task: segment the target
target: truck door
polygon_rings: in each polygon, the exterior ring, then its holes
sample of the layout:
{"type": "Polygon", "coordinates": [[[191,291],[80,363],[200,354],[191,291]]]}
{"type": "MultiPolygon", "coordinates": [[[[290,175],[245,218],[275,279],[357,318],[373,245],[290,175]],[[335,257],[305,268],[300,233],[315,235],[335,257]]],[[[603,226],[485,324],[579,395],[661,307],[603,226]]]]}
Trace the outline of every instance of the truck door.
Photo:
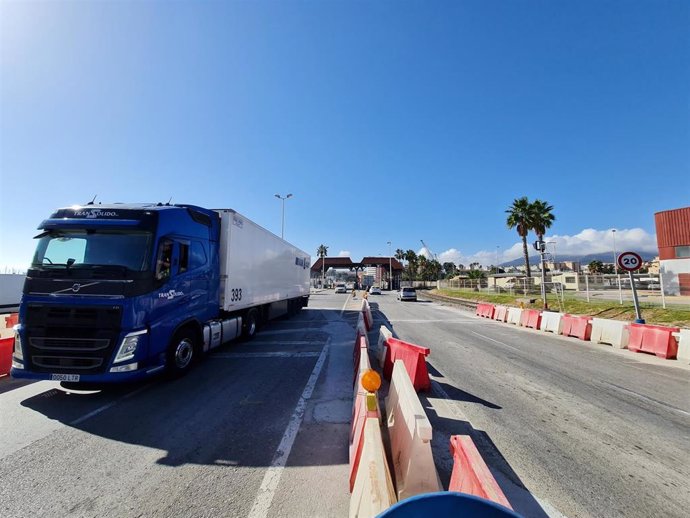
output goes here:
{"type": "Polygon", "coordinates": [[[201,242],[193,240],[178,240],[179,256],[178,275],[184,280],[187,297],[185,299],[188,313],[202,322],[214,316],[216,312],[208,313],[210,273],[204,248],[201,242]]]}
{"type": "Polygon", "coordinates": [[[190,299],[190,292],[189,279],[185,275],[186,269],[180,270],[181,249],[179,241],[171,238],[162,238],[159,244],[156,257],[155,278],[158,288],[153,294],[150,322],[151,332],[151,354],[159,354],[165,351],[169,343],[172,334],[180,323],[188,317],[188,310],[187,305],[190,299]]]}

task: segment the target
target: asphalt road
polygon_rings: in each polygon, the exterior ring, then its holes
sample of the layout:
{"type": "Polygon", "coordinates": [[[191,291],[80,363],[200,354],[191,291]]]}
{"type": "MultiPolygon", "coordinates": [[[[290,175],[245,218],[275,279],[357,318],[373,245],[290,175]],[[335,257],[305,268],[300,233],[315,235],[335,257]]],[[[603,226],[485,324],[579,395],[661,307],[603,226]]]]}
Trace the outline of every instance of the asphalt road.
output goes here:
{"type": "Polygon", "coordinates": [[[352,348],[355,332],[346,315],[337,310],[321,309],[319,297],[314,296],[310,307],[291,319],[275,321],[266,325],[252,342],[230,344],[213,353],[184,378],[173,381],[160,380],[95,392],[70,391],[53,382],[22,383],[4,378],[0,380],[0,517],[183,517],[346,516],[349,508],[348,467],[349,424],[352,401],[352,348]]]}
{"type": "MultiPolygon", "coordinates": [[[[229,344],[208,358],[186,377],[175,381],[157,380],[107,391],[75,392],[50,382],[24,383],[0,378],[0,517],[167,517],[208,516],[295,517],[348,515],[348,443],[352,393],[352,349],[358,300],[327,292],[313,295],[309,307],[293,319],[268,323],[253,342],[229,344]]],[[[399,338],[431,347],[429,361],[434,390],[421,398],[434,427],[433,454],[445,487],[453,464],[447,444],[450,434],[470,434],[516,510],[527,516],[686,516],[690,507],[688,454],[690,450],[690,369],[651,357],[525,330],[476,318],[461,310],[427,302],[400,303],[389,293],[371,298],[377,325],[387,324],[399,338]]]]}
{"type": "Polygon", "coordinates": [[[690,507],[690,369],[672,361],[551,335],[474,317],[470,312],[429,302],[400,303],[390,294],[370,298],[377,305],[376,323],[388,325],[399,338],[431,348],[431,355],[427,359],[434,382],[432,393],[422,398],[434,430],[434,456],[445,487],[453,467],[447,439],[453,434],[470,434],[515,509],[527,516],[613,517],[686,516],[690,507]]]}

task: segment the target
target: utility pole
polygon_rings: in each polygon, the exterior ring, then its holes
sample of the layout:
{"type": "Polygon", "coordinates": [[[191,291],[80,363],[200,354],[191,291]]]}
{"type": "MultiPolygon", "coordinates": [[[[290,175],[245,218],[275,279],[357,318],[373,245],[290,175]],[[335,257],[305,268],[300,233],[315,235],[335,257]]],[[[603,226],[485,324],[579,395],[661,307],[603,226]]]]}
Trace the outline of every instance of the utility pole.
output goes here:
{"type": "Polygon", "coordinates": [[[392,266],[392,250],[391,245],[392,245],[391,241],[388,241],[387,243],[389,247],[389,290],[393,290],[393,285],[392,266]]]}
{"type": "Polygon", "coordinates": [[[275,194],[274,196],[282,201],[282,214],[281,235],[281,239],[284,239],[284,231],[285,211],[285,200],[290,198],[294,195],[288,194],[284,197],[279,194],[275,194]]]}

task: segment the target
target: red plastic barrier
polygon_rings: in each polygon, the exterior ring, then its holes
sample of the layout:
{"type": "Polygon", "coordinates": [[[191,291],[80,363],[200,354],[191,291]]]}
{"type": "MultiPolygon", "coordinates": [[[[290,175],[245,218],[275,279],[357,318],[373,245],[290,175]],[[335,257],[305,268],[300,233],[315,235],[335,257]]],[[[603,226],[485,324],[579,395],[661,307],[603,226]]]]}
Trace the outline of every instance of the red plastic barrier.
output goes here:
{"type": "Polygon", "coordinates": [[[385,379],[390,380],[392,375],[393,367],[394,362],[399,359],[403,361],[407,372],[416,391],[428,391],[431,387],[430,379],[428,373],[425,359],[430,353],[430,349],[413,344],[408,343],[394,338],[387,339],[386,356],[384,362],[383,374],[385,379]]]}
{"type": "Polygon", "coordinates": [[[523,310],[521,317],[521,325],[529,328],[538,329],[541,322],[541,312],[538,310],[533,310],[523,310]]]}
{"type": "Polygon", "coordinates": [[[4,375],[9,374],[11,368],[12,360],[12,356],[14,341],[14,337],[9,337],[11,338],[0,339],[0,376],[4,375]]]}
{"type": "Polygon", "coordinates": [[[11,329],[14,325],[18,324],[18,313],[14,313],[7,316],[5,318],[6,324],[6,328],[11,329]]]}
{"type": "Polygon", "coordinates": [[[495,309],[493,319],[498,321],[505,322],[506,322],[507,318],[507,314],[508,308],[505,306],[496,306],[495,309]]]}
{"type": "Polygon", "coordinates": [[[494,314],[495,306],[492,304],[482,303],[478,303],[476,308],[475,315],[480,317],[492,319],[494,314]]]}
{"type": "Polygon", "coordinates": [[[645,352],[654,354],[659,357],[667,359],[673,359],[677,358],[678,346],[677,340],[672,334],[681,332],[679,327],[667,327],[633,323],[629,325],[629,336],[628,349],[634,352],[645,352]]]}
{"type": "Polygon", "coordinates": [[[380,419],[378,411],[373,404],[371,409],[367,407],[367,392],[360,388],[357,393],[353,410],[349,449],[350,471],[350,493],[353,489],[363,447],[364,431],[367,418],[372,417],[380,419]]]}
{"type": "Polygon", "coordinates": [[[585,341],[589,341],[591,337],[591,332],[592,324],[591,326],[592,316],[583,316],[569,315],[565,314],[562,318],[563,327],[561,333],[562,335],[567,336],[575,337],[585,341]]]}
{"type": "Polygon", "coordinates": [[[493,501],[508,508],[512,509],[507,499],[482,458],[470,436],[453,435],[450,439],[450,448],[454,458],[454,464],[449,487],[449,491],[455,491],[473,495],[493,501]]]}

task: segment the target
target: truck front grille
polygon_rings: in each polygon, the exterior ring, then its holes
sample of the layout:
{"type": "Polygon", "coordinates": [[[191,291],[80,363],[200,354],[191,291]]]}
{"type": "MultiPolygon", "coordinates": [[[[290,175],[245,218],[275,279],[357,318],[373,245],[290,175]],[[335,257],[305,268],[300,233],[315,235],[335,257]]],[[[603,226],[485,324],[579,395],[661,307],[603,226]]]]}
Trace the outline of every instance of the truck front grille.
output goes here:
{"type": "Polygon", "coordinates": [[[95,374],[104,372],[115,347],[121,330],[122,308],[118,306],[101,306],[79,307],[33,304],[28,306],[24,324],[26,331],[30,367],[39,372],[64,373],[95,374]]]}

